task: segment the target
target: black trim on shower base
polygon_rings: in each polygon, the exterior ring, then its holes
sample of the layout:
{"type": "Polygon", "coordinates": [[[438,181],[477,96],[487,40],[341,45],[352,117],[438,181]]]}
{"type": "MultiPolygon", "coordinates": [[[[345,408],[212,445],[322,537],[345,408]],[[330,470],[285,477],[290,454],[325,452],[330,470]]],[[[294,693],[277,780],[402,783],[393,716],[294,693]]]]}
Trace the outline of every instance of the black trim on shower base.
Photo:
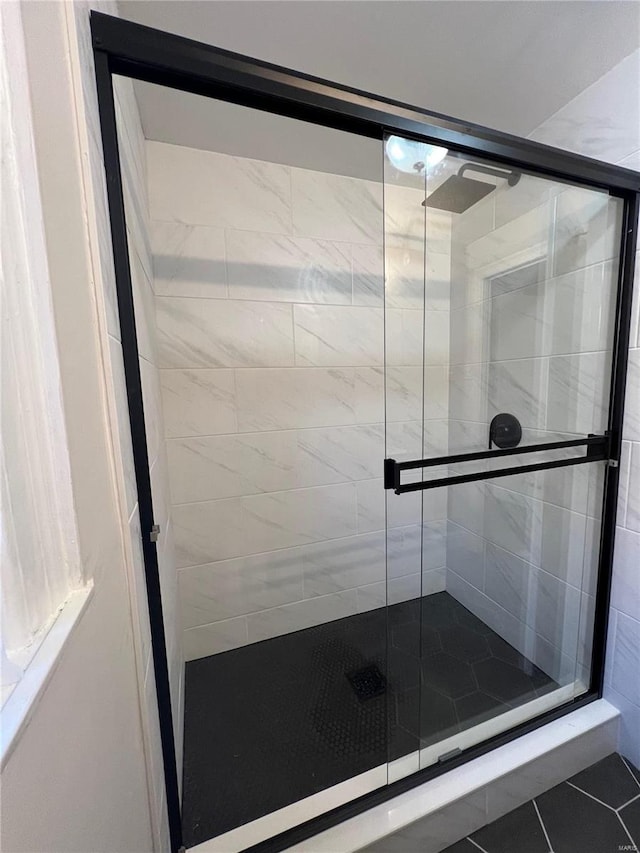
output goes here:
{"type": "Polygon", "coordinates": [[[385,134],[395,133],[449,147],[471,157],[496,159],[506,166],[566,182],[605,190],[624,200],[609,426],[611,440],[605,488],[590,690],[585,696],[555,709],[436,766],[417,773],[249,849],[275,853],[536,728],[601,696],[614,538],[620,450],[633,277],[640,177],[633,171],[549,147],[285,69],[181,37],[92,11],[91,23],[121,331],[148,598],[172,852],[177,853],[181,842],[181,823],[169,683],[156,548],[150,537],[154,521],[129,263],[111,74],[118,74],[382,140],[385,134]]]}

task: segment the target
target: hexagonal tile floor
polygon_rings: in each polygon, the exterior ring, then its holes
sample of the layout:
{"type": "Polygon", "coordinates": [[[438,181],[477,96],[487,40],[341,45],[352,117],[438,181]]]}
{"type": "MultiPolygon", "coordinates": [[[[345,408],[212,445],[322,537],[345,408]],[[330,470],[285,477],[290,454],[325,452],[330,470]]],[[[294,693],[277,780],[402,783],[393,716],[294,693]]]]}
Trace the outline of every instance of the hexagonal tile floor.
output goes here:
{"type": "Polygon", "coordinates": [[[460,841],[446,849],[443,853],[541,853],[611,853],[640,850],[640,773],[631,762],[618,754],[614,753],[460,841]]]}
{"type": "Polygon", "coordinates": [[[444,591],[437,594],[342,619],[191,662],[186,664],[183,808],[184,842],[190,847],[419,748],[434,743],[556,688],[557,684],[444,591]]]}

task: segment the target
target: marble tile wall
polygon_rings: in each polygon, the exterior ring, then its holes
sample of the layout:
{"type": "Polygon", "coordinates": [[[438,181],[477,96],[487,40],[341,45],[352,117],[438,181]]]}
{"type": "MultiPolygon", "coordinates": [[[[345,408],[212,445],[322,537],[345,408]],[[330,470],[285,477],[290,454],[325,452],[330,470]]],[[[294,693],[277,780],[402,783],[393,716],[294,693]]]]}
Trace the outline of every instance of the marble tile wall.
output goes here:
{"type": "MultiPolygon", "coordinates": [[[[153,271],[150,242],[145,143],[132,83],[129,79],[114,77],[114,89],[130,261],[138,338],[139,358],[145,413],[145,421],[155,519],[161,531],[157,547],[161,586],[178,768],[182,763],[184,686],[183,677],[184,670],[175,549],[170,509],[171,505],[159,371],[153,271]]],[[[148,625],[147,604],[141,548],[137,494],[130,440],[130,433],[119,331],[116,324],[110,343],[112,368],[117,386],[120,433],[126,477],[129,523],[137,574],[136,600],[139,604],[141,625],[148,625]]],[[[149,629],[145,634],[145,691],[152,696],[154,691],[149,629]]],[[[163,791],[157,791],[157,797],[165,796],[163,791]]],[[[157,749],[154,743],[151,747],[152,755],[157,749]]]]}
{"type": "MultiPolygon", "coordinates": [[[[454,221],[452,233],[452,282],[449,453],[486,448],[490,421],[497,412],[512,412],[523,427],[522,444],[542,443],[606,430],[619,230],[619,207],[606,196],[523,175],[517,187],[501,187],[454,221]]],[[[603,470],[599,463],[451,487],[448,500],[447,590],[562,684],[585,677],[589,667],[590,618],[593,608],[603,470]]],[[[531,458],[514,456],[507,464],[526,464],[531,458]]],[[[559,456],[547,453],[545,462],[559,456]]]]}
{"type": "MultiPolygon", "coordinates": [[[[637,764],[640,760],[640,546],[639,504],[640,498],[640,254],[637,254],[623,436],[623,450],[618,508],[608,646],[605,674],[605,696],[622,714],[619,750],[637,764]]],[[[640,101],[638,97],[638,81],[640,77],[640,50],[636,50],[534,131],[533,139],[640,171],[640,101]]]]}
{"type": "Polygon", "coordinates": [[[388,508],[388,562],[385,566],[385,497],[381,478],[385,446],[383,302],[384,298],[383,225],[392,244],[387,305],[387,452],[419,457],[424,442],[446,453],[448,406],[448,314],[450,223],[434,215],[426,319],[429,346],[426,370],[422,369],[424,307],[423,196],[410,189],[395,186],[386,208],[392,215],[383,223],[382,184],[157,143],[146,142],[158,357],[180,601],[187,660],[341,617],[445,588],[446,496],[398,496],[388,508]],[[428,400],[423,434],[423,398],[428,400]]]}

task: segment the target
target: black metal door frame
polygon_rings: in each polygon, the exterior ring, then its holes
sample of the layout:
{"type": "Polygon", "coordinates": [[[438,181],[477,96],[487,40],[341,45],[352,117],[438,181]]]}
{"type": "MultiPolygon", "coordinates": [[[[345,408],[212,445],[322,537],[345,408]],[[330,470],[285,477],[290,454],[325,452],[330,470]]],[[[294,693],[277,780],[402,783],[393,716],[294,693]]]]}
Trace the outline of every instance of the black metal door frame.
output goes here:
{"type": "MultiPolygon", "coordinates": [[[[179,851],[182,839],[176,756],[157,553],[153,534],[154,518],[138,350],[113,91],[112,74],[118,74],[378,139],[391,132],[450,148],[465,154],[495,158],[504,164],[559,181],[605,190],[624,201],[620,253],[609,414],[607,436],[584,442],[589,456],[609,461],[606,469],[590,688],[587,693],[439,764],[415,773],[247,849],[259,853],[276,853],[489,751],[602,696],[613,551],[634,268],[640,200],[640,177],[638,173],[370,94],[107,15],[91,11],[91,25],[124,364],[140,518],[172,853],[179,851]]],[[[396,483],[391,467],[386,464],[387,484],[392,488],[396,483]]]]}

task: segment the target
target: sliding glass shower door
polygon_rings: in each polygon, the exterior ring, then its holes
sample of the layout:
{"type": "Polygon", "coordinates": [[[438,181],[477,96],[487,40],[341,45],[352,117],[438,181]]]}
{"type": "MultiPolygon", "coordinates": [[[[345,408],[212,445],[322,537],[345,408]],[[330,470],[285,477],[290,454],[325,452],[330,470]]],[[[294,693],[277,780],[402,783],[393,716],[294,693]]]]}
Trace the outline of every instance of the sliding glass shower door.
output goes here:
{"type": "Polygon", "coordinates": [[[609,411],[621,203],[604,192],[562,184],[413,140],[388,135],[385,139],[384,212],[385,234],[385,450],[390,780],[442,760],[589,690],[609,411]]]}

